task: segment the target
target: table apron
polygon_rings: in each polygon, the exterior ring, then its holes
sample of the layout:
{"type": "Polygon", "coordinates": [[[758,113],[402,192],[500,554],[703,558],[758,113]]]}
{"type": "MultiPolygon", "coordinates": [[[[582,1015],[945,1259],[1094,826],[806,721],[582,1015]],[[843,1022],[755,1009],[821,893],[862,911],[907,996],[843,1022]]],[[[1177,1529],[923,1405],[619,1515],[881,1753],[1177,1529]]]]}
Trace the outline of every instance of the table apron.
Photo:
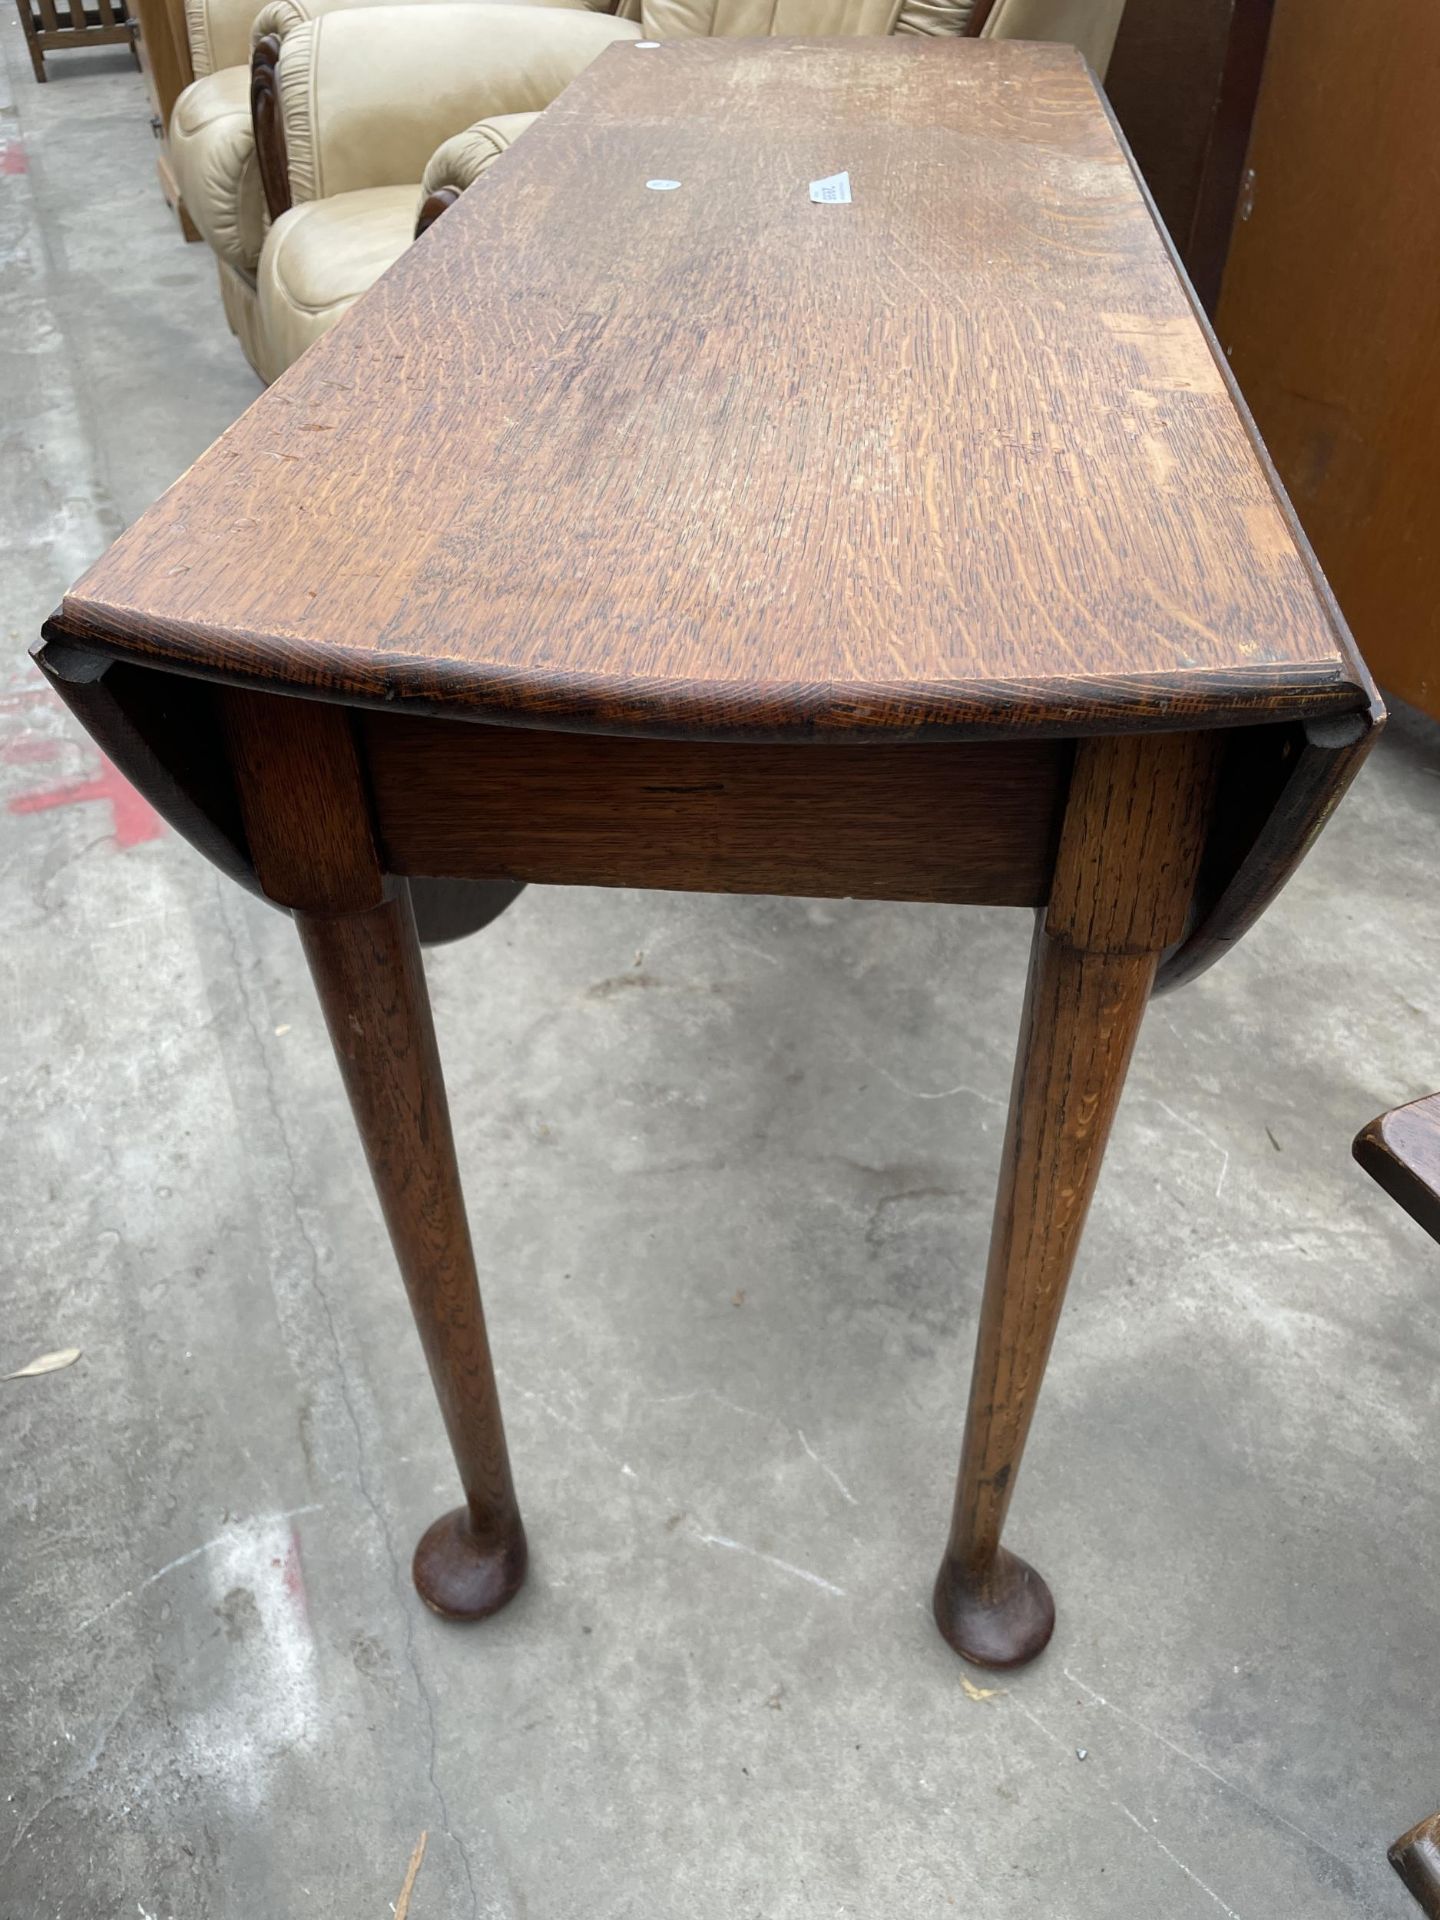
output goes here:
{"type": "Polygon", "coordinates": [[[1056,741],[890,745],[767,745],[651,740],[492,727],[397,715],[360,714],[356,717],[383,863],[395,874],[680,890],[1036,906],[1046,901],[1070,762],[1070,744],[1056,741]]]}

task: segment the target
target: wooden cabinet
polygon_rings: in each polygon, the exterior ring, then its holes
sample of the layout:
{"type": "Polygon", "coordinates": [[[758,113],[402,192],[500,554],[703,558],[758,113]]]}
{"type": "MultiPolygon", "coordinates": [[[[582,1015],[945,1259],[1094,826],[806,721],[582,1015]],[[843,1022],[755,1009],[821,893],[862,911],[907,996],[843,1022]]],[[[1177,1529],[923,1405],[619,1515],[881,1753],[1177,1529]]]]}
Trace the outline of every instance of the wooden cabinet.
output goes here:
{"type": "Polygon", "coordinates": [[[1383,686],[1440,719],[1440,408],[1440,118],[1440,9],[1434,0],[1387,0],[1381,9],[1347,0],[1279,0],[1249,160],[1250,174],[1233,241],[1219,312],[1219,335],[1327,575],[1374,674],[1383,686]]]}
{"type": "Polygon", "coordinates": [[[183,0],[131,0],[138,23],[140,62],[147,79],[152,105],[152,127],[158,143],[157,171],[164,197],[178,215],[185,238],[193,242],[201,237],[186,213],[168,149],[168,130],[175,99],[193,78],[183,0]]]}
{"type": "Polygon", "coordinates": [[[1265,59],[1274,0],[1128,0],[1107,78],[1107,92],[1153,196],[1206,308],[1214,313],[1265,59]]]}

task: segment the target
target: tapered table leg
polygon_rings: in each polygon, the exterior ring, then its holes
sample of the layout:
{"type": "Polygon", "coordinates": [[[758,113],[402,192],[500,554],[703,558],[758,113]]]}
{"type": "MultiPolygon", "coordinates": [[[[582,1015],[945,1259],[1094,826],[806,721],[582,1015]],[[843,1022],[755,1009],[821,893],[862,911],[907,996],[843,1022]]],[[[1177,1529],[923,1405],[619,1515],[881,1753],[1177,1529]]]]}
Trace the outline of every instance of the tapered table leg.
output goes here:
{"type": "Polygon", "coordinates": [[[955,1649],[979,1664],[1000,1667],[1023,1663],[1044,1648],[1054,1626],[1054,1607],[1048,1588],[1030,1566],[1000,1546],[1002,1528],[1083,1225],[1156,966],[1156,956],[1094,955],[1076,951],[1046,932],[1042,917],[1037,922],[994,1224],[950,1542],[934,1595],[937,1623],[955,1649]]]}
{"type": "Polygon", "coordinates": [[[1388,1857],[1397,1874],[1430,1920],[1440,1920],[1440,1814],[1434,1814],[1423,1820],[1394,1842],[1388,1851],[1388,1857]]]}
{"type": "Polygon", "coordinates": [[[519,1590],[526,1568],[526,1542],[516,1503],[438,1053],[408,888],[367,912],[342,917],[295,915],[419,1332],[467,1502],[432,1525],[417,1547],[413,1569],[416,1588],[436,1612],[476,1620],[497,1611],[519,1590]]]}
{"type": "Polygon", "coordinates": [[[414,1583],[430,1607],[453,1618],[480,1619],[498,1610],[520,1589],[526,1569],[526,1545],[512,1480],[409,888],[381,871],[349,716],[343,708],[236,691],[225,695],[226,731],[251,855],[264,892],[294,913],[422,1341],[466,1499],[424,1533],[414,1558],[414,1583]]]}
{"type": "Polygon", "coordinates": [[[992,1668],[1023,1664],[1044,1649],[1054,1627],[1054,1602],[1041,1576],[1001,1544],[1001,1535],[1082,1229],[1160,954],[1182,931],[1203,841],[1213,755],[1204,738],[1173,736],[1082,743],[1077,753],[1051,902],[1037,919],[950,1536],[934,1592],[934,1615],[945,1639],[967,1659],[992,1668]]]}

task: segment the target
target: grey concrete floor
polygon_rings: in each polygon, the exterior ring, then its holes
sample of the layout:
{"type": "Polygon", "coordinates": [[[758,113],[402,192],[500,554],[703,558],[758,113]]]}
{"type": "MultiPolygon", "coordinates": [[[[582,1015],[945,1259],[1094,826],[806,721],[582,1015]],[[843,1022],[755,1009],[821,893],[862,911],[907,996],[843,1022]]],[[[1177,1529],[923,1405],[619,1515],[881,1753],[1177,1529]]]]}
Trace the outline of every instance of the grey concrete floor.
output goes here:
{"type": "Polygon", "coordinates": [[[947,1516],[1028,929],[1021,914],[533,889],[488,935],[435,956],[432,973],[534,1565],[521,1600],[482,1629],[450,1628],[424,1613],[407,1582],[413,1537],[457,1492],[440,1427],[291,928],[105,792],[96,755],[33,675],[23,651],[66,583],[257,391],[223,325],[205,251],[183,245],[154,187],[143,88],[120,54],[59,55],[37,89],[9,18],[2,141],[4,663],[0,670],[1,1373],[60,1346],[84,1349],[68,1371],[0,1384],[0,1912],[5,1920],[388,1915],[418,1836],[430,1834],[411,1920],[865,1917],[1401,1916],[1411,1909],[1383,1859],[1387,1839],[1438,1803],[1437,1254],[1348,1161],[1350,1134],[1377,1109],[1440,1085],[1439,745],[1423,728],[1394,727],[1319,849],[1265,923],[1220,970],[1154,1010],[1142,1041],[1013,1512],[1013,1539],[1052,1579],[1061,1623],[1042,1662],[1000,1682],[966,1670],[937,1639],[925,1603],[947,1516]]]}

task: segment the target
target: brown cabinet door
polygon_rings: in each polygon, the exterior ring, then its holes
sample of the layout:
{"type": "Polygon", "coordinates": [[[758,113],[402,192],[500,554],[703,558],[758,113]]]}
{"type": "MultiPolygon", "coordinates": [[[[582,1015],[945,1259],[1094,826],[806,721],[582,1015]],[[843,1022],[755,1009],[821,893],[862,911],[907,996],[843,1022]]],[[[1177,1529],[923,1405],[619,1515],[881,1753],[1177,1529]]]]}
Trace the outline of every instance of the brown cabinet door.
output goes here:
{"type": "Polygon", "coordinates": [[[158,140],[157,171],[164,197],[177,213],[186,240],[195,241],[201,237],[184,208],[169,151],[168,130],[176,98],[193,79],[183,0],[130,0],[140,29],[138,45],[142,69],[146,75],[152,103],[152,128],[158,140]]]}
{"type": "Polygon", "coordinates": [[[1440,4],[1427,0],[1278,0],[1251,151],[1249,178],[1234,236],[1218,317],[1220,338],[1369,666],[1383,686],[1440,719],[1440,4]]]}
{"type": "Polygon", "coordinates": [[[132,9],[139,22],[143,66],[148,78],[154,111],[166,131],[176,98],[193,78],[182,0],[132,0],[132,9]]]}

